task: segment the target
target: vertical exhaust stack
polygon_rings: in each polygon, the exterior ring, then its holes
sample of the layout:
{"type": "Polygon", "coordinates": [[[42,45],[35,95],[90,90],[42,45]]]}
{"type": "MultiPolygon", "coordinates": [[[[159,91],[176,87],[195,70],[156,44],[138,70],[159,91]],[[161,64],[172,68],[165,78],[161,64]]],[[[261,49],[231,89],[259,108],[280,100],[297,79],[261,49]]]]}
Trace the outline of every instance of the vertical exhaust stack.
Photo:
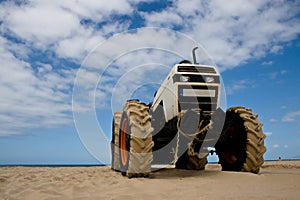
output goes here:
{"type": "Polygon", "coordinates": [[[197,63],[195,51],[199,48],[198,47],[194,47],[192,51],[193,60],[194,64],[200,64],[198,63],[197,63]]]}

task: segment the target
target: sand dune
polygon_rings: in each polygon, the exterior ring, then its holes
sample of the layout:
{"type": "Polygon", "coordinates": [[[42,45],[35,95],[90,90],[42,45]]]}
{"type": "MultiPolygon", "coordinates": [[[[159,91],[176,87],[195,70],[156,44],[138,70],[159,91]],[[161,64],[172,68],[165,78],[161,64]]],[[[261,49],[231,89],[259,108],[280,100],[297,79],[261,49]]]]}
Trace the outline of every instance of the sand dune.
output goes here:
{"type": "Polygon", "coordinates": [[[240,199],[300,199],[300,161],[279,161],[277,162],[266,162],[258,175],[249,173],[227,172],[220,171],[220,165],[208,164],[205,171],[194,171],[178,170],[171,167],[163,169],[151,174],[151,178],[143,178],[129,179],[116,172],[112,171],[109,166],[103,167],[60,167],[56,168],[38,167],[4,167],[0,168],[0,199],[152,199],[240,199]]]}

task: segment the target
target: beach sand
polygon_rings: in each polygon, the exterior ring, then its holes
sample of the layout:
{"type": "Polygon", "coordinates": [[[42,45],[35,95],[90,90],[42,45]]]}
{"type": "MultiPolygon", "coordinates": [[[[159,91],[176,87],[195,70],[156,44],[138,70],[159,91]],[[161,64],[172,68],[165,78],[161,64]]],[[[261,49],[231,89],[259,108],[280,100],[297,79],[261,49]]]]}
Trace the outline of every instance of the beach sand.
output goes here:
{"type": "Polygon", "coordinates": [[[222,172],[220,166],[216,164],[208,164],[205,171],[195,171],[179,170],[169,167],[158,171],[151,174],[150,178],[136,178],[130,179],[121,175],[121,174],[111,170],[109,166],[97,167],[0,167],[0,199],[108,199],[147,199],[151,200],[160,199],[260,199],[300,199],[300,161],[275,161],[273,162],[266,162],[263,166],[259,174],[236,172],[222,172]]]}

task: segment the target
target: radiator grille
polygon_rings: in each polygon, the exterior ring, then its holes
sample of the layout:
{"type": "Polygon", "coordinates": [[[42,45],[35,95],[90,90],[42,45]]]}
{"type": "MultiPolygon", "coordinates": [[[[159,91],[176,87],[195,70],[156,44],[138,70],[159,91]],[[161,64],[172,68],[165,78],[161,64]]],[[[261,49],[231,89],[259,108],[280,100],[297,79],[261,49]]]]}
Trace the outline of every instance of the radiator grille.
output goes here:
{"type": "Polygon", "coordinates": [[[218,87],[216,86],[195,86],[179,85],[178,92],[178,97],[179,111],[184,110],[199,108],[203,111],[212,111],[216,110],[217,106],[218,98],[218,87]],[[210,94],[204,95],[199,95],[197,91],[211,91],[210,94]],[[184,93],[185,90],[189,91],[193,95],[189,95],[189,93],[184,93]]]}
{"type": "Polygon", "coordinates": [[[203,73],[207,73],[216,74],[216,72],[214,68],[210,67],[194,66],[183,65],[179,65],[177,70],[179,71],[177,72],[188,72],[203,73]]]}

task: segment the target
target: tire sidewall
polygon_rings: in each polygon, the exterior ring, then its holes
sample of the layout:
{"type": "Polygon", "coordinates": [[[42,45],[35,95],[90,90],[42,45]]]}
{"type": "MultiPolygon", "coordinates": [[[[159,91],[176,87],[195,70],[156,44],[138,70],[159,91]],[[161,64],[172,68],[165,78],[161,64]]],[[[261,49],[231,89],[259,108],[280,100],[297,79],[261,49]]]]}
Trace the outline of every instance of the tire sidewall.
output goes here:
{"type": "Polygon", "coordinates": [[[128,169],[130,157],[130,136],[131,138],[130,129],[130,123],[129,118],[126,112],[124,111],[122,115],[121,120],[119,132],[119,155],[120,169],[122,173],[126,173],[128,169]],[[121,142],[122,135],[123,137],[125,136],[121,134],[126,134],[126,148],[127,158],[126,163],[124,166],[122,159],[123,153],[125,152],[122,152],[123,150],[121,146],[122,140],[121,142]],[[123,124],[125,121],[126,119],[127,121],[127,129],[126,127],[127,133],[124,133],[122,130],[123,124]]]}
{"type": "Polygon", "coordinates": [[[111,148],[111,152],[112,158],[111,162],[112,164],[112,168],[116,167],[114,166],[115,154],[114,156],[115,152],[115,120],[113,117],[112,128],[112,133],[111,148]]]}

